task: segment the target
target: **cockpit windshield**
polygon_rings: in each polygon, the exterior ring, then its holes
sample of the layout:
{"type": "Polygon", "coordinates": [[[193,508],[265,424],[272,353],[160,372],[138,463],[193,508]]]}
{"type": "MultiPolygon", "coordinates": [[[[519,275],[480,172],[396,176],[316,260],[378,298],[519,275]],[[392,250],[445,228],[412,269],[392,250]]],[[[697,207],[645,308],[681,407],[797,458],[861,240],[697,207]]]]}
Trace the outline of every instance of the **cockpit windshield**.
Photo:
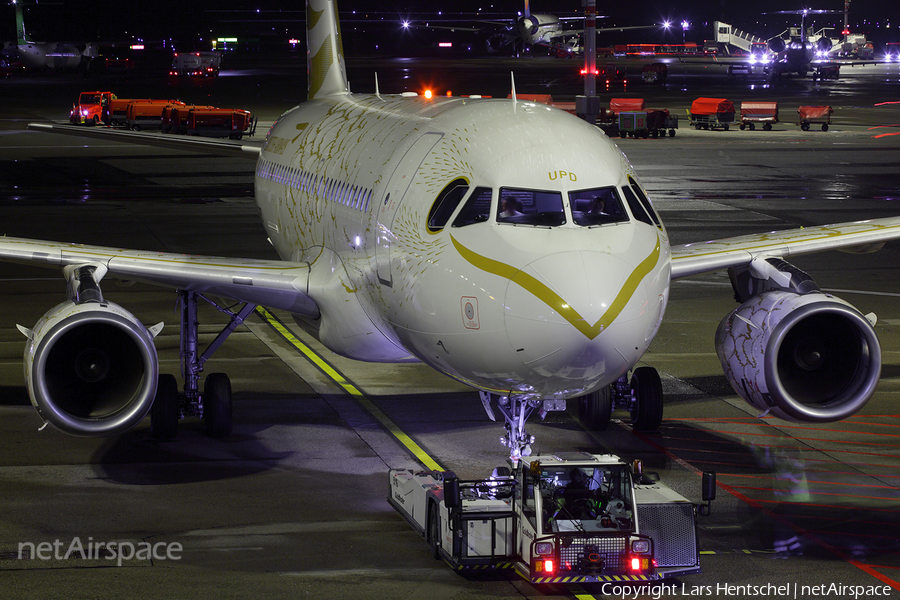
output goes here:
{"type": "Polygon", "coordinates": [[[613,187],[606,187],[577,191],[568,193],[575,223],[582,226],[591,226],[628,221],[629,219],[619,195],[617,188],[613,187]]]}
{"type": "Polygon", "coordinates": [[[557,191],[542,191],[504,187],[500,189],[497,216],[497,222],[535,226],[552,227],[566,224],[566,216],[562,200],[562,194],[557,191]]]}
{"type": "Polygon", "coordinates": [[[541,494],[544,532],[586,532],[609,531],[634,531],[634,522],[629,474],[623,464],[589,467],[548,467],[542,465],[539,486],[541,494]]]}

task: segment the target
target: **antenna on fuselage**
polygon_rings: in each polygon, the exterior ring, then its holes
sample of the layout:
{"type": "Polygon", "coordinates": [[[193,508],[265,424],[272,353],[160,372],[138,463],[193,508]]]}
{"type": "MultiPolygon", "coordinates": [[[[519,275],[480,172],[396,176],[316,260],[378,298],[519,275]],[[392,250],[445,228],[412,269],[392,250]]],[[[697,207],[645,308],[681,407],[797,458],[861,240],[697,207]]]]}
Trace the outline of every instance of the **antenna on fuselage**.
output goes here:
{"type": "Polygon", "coordinates": [[[377,72],[375,74],[375,91],[374,95],[378,98],[381,99],[379,88],[379,86],[377,72]]]}
{"type": "Polygon", "coordinates": [[[511,70],[511,98],[514,104],[517,102],[515,83],[514,76],[514,74],[511,70]]]}

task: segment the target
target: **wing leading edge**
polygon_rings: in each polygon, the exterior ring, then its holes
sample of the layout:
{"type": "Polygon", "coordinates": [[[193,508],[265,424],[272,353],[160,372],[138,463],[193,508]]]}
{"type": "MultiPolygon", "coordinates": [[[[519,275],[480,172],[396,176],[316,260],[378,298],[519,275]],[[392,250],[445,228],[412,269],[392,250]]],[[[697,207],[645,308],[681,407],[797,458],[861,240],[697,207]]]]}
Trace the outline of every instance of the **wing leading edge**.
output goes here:
{"type": "Polygon", "coordinates": [[[900,239],[900,217],[887,218],[762,233],[706,242],[694,243],[672,247],[672,280],[738,266],[749,265],[754,259],[776,257],[782,258],[831,250],[866,252],[877,250],[887,241],[900,239]]]}
{"type": "Polygon", "coordinates": [[[286,310],[314,318],[319,316],[318,305],[308,296],[309,264],[270,260],[260,260],[190,255],[71,244],[17,238],[1,237],[0,242],[0,260],[46,267],[64,268],[68,266],[101,265],[107,269],[107,276],[118,279],[142,282],[190,291],[220,295],[240,301],[286,310]]]}
{"type": "Polygon", "coordinates": [[[50,123],[30,123],[27,128],[37,131],[127,143],[191,151],[230,155],[243,155],[249,158],[257,159],[261,151],[262,142],[252,143],[243,143],[231,140],[146,132],[136,132],[100,127],[91,127],[50,123]]]}

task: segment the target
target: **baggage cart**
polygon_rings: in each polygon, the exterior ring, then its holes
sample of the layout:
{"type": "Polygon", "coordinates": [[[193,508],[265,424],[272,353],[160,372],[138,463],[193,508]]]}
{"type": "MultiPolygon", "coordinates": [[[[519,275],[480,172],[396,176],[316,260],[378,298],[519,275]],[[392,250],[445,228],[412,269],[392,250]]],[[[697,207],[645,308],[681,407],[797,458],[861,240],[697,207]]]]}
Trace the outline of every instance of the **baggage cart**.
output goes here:
{"type": "Polygon", "coordinates": [[[740,130],[748,128],[753,132],[757,123],[762,123],[764,131],[770,131],[773,124],[778,122],[778,109],[777,102],[742,102],[740,111],[741,117],[740,130]]]}
{"type": "Polygon", "coordinates": [[[821,124],[822,131],[827,131],[829,127],[831,115],[833,112],[832,106],[800,106],[798,110],[801,129],[808,132],[812,123],[821,124]]]}
{"type": "Polygon", "coordinates": [[[667,109],[650,109],[646,111],[647,113],[647,127],[652,138],[665,137],[667,132],[669,137],[675,137],[675,131],[678,127],[678,119],[676,115],[671,115],[667,109]]]}
{"type": "Polygon", "coordinates": [[[717,98],[698,98],[693,102],[689,112],[690,122],[697,130],[704,129],[712,130],[720,127],[724,130],[727,131],[731,125],[735,124],[735,111],[733,103],[725,99],[717,98]]]}

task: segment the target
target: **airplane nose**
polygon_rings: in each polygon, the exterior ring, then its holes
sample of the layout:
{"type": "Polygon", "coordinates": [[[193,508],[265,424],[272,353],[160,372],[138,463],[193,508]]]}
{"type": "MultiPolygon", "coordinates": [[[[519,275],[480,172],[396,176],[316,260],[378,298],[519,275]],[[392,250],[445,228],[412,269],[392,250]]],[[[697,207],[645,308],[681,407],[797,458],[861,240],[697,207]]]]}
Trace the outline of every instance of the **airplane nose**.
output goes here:
{"type": "Polygon", "coordinates": [[[609,333],[609,327],[647,316],[649,306],[646,286],[632,276],[634,267],[620,257],[606,253],[589,251],[569,251],[542,257],[528,265],[511,278],[505,296],[505,321],[507,334],[514,353],[532,374],[531,380],[542,387],[545,394],[583,390],[599,382],[615,379],[629,368],[637,347],[632,341],[621,339],[621,334],[631,328],[631,335],[642,341],[644,327],[617,327],[615,336],[609,333]]]}

